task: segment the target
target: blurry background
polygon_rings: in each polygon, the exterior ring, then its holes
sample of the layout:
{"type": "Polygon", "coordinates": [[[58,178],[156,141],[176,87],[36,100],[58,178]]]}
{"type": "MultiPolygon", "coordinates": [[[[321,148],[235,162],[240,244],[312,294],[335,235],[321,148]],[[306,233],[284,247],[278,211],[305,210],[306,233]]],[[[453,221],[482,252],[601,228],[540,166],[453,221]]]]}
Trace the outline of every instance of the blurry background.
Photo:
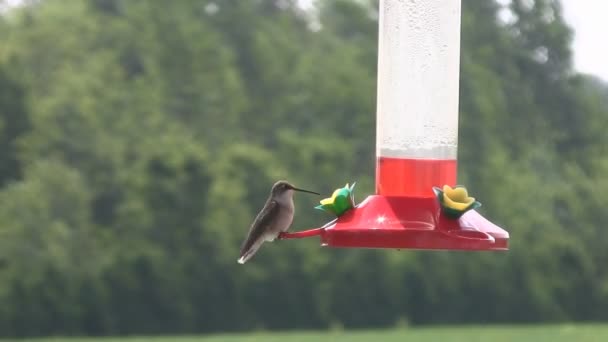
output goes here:
{"type": "MultiPolygon", "coordinates": [[[[316,239],[268,243],[245,267],[236,263],[240,244],[275,179],[287,178],[298,186],[327,194],[347,182],[357,181],[357,201],[374,191],[377,1],[319,0],[302,9],[295,0],[221,0],[211,1],[29,0],[12,7],[2,0],[0,20],[0,336],[197,333],[267,329],[304,329],[385,327],[400,324],[588,321],[608,320],[608,133],[608,85],[597,78],[576,72],[573,66],[573,31],[566,23],[558,0],[463,0],[460,117],[459,179],[484,205],[479,211],[511,233],[511,251],[503,253],[424,252],[385,250],[337,250],[320,247],[316,239]]],[[[320,198],[297,194],[298,213],[292,229],[316,227],[332,218],[312,208],[320,198]]]]}
{"type": "Polygon", "coordinates": [[[574,30],[574,38],[572,44],[574,59],[574,64],[577,70],[584,72],[596,74],[606,80],[608,79],[608,50],[603,41],[608,28],[605,15],[608,11],[608,2],[593,0],[562,0],[564,17],[566,21],[574,30]]]}

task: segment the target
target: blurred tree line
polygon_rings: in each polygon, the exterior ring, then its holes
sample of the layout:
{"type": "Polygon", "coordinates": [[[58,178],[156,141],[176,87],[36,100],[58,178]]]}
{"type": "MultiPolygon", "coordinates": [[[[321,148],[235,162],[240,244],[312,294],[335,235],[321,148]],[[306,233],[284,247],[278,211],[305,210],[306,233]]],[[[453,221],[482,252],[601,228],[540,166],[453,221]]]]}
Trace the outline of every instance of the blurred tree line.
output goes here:
{"type": "MultiPolygon", "coordinates": [[[[335,250],[319,247],[317,239],[268,244],[245,267],[236,263],[239,245],[274,181],[285,177],[299,186],[327,193],[346,182],[357,181],[356,198],[360,200],[373,191],[377,29],[377,1],[318,0],[316,9],[304,11],[292,0],[153,1],[149,0],[37,0],[15,7],[0,5],[0,335],[197,333],[229,330],[389,326],[405,320],[417,324],[457,322],[524,322],[608,319],[608,214],[604,195],[608,193],[608,87],[600,81],[573,71],[570,44],[573,34],[563,19],[559,2],[548,0],[514,0],[506,5],[487,0],[463,0],[461,72],[459,178],[485,204],[480,212],[512,233],[509,253],[479,253],[376,250],[335,250]]],[[[312,208],[320,198],[297,194],[298,211],[293,230],[316,226],[332,218],[312,208]]]]}

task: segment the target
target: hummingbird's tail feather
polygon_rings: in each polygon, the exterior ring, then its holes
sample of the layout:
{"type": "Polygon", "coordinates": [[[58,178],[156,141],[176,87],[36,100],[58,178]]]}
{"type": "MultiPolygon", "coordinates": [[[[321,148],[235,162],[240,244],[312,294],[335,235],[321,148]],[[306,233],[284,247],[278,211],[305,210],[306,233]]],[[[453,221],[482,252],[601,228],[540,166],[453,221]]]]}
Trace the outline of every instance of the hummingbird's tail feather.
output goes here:
{"type": "Polygon", "coordinates": [[[255,241],[250,248],[242,252],[240,257],[237,262],[240,264],[244,264],[245,263],[252,257],[253,257],[264,241],[264,239],[260,239],[256,241],[255,241]]]}

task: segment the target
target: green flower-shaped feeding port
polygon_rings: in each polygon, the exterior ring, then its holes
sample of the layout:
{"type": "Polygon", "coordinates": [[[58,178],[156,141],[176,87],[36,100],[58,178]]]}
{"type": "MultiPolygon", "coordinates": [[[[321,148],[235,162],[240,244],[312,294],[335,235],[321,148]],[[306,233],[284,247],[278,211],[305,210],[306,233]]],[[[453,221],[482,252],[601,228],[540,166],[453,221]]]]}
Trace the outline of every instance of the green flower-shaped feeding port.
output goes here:
{"type": "Polygon", "coordinates": [[[332,213],[339,217],[349,210],[355,207],[354,195],[353,190],[355,186],[356,182],[351,185],[350,187],[348,183],[345,186],[345,187],[337,189],[333,192],[332,197],[324,199],[320,201],[320,205],[314,208],[317,209],[332,213]]]}
{"type": "Polygon", "coordinates": [[[460,217],[466,212],[481,206],[480,202],[476,201],[474,197],[470,197],[465,187],[457,184],[454,188],[444,184],[443,189],[437,187],[433,187],[433,190],[441,206],[442,211],[446,216],[456,219],[460,217]]]}

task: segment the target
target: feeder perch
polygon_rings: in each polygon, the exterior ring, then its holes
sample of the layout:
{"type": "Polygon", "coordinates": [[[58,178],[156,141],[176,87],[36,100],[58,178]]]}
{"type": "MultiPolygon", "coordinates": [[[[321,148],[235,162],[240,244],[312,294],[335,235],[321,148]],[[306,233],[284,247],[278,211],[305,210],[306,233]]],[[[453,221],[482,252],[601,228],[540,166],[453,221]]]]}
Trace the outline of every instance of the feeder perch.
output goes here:
{"type": "Polygon", "coordinates": [[[332,198],[342,201],[337,207],[328,201],[320,209],[336,214],[337,218],[320,228],[283,234],[279,238],[286,239],[319,236],[323,246],[337,247],[448,250],[508,250],[509,234],[474,210],[481,205],[461,186],[452,187],[457,179],[458,108],[461,0],[432,0],[420,1],[380,0],[376,129],[376,192],[359,204],[349,209],[347,199],[353,195],[344,193],[345,188],[336,190],[332,198]]]}

